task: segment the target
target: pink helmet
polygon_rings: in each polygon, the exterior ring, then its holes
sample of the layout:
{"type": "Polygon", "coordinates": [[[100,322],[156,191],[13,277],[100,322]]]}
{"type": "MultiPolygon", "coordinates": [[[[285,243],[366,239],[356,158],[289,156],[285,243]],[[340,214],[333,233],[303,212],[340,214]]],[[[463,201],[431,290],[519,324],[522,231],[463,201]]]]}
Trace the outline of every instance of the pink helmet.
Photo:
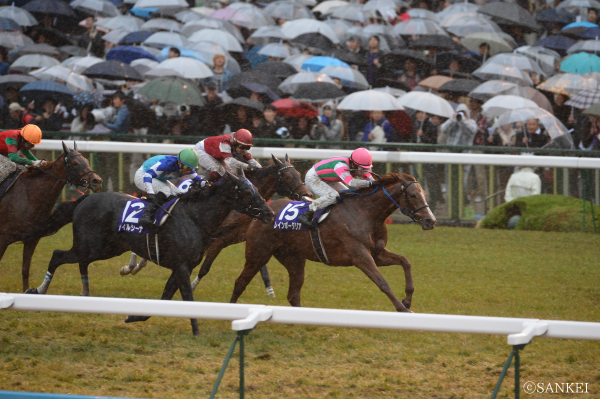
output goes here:
{"type": "Polygon", "coordinates": [[[372,156],[369,150],[365,148],[358,148],[351,153],[350,159],[352,162],[363,168],[372,168],[372,156]]]}

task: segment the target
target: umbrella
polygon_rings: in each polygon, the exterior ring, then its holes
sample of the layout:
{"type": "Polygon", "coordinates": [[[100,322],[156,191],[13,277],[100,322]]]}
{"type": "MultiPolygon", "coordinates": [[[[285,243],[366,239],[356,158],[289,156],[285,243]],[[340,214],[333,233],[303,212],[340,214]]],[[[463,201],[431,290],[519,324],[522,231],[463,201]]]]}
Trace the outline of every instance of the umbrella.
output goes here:
{"type": "Polygon", "coordinates": [[[459,2],[461,3],[456,3],[449,6],[445,8],[441,11],[437,13],[438,19],[442,20],[451,15],[458,13],[476,13],[479,8],[479,6],[475,4],[466,2],[459,2]]]}
{"type": "Polygon", "coordinates": [[[143,43],[144,45],[156,47],[160,48],[167,47],[189,47],[190,43],[187,38],[178,33],[172,32],[156,32],[147,38],[143,43]]]}
{"type": "Polygon", "coordinates": [[[411,19],[425,19],[430,20],[439,24],[441,22],[439,18],[434,12],[427,10],[419,8],[412,8],[407,11],[408,15],[410,15],[411,19]]]}
{"type": "Polygon", "coordinates": [[[455,14],[447,20],[445,20],[446,25],[445,27],[448,32],[460,37],[465,37],[475,33],[490,32],[502,32],[501,28],[493,21],[480,14],[470,14],[462,16],[455,14]]]}
{"type": "Polygon", "coordinates": [[[256,100],[252,100],[245,97],[239,97],[228,103],[224,103],[218,107],[223,108],[223,112],[227,115],[234,115],[234,114],[239,106],[244,106],[262,113],[264,109],[264,104],[261,102],[256,100]]]}
{"type": "Polygon", "coordinates": [[[454,79],[445,83],[438,88],[438,92],[445,92],[450,93],[457,96],[465,96],[473,90],[478,86],[479,86],[480,82],[474,80],[466,79],[454,79]]]}
{"type": "Polygon", "coordinates": [[[404,66],[405,59],[409,59],[411,60],[421,67],[432,66],[433,60],[423,55],[421,52],[413,50],[395,49],[390,52],[383,57],[383,62],[389,62],[393,64],[399,64],[401,68],[404,66]]]}
{"type": "Polygon", "coordinates": [[[564,104],[580,109],[586,109],[596,104],[600,103],[600,90],[582,90],[576,94],[564,104]]]}
{"type": "Polygon", "coordinates": [[[451,118],[455,112],[449,102],[438,96],[432,93],[425,92],[413,91],[397,99],[396,102],[403,107],[424,112],[433,115],[435,115],[447,118],[451,118]]]}
{"type": "Polygon", "coordinates": [[[553,35],[542,39],[534,45],[554,50],[560,53],[565,53],[567,49],[568,49],[576,43],[576,41],[566,37],[559,35],[553,35]]]}
{"type": "Polygon", "coordinates": [[[495,3],[489,3],[481,7],[477,12],[491,16],[493,20],[499,24],[515,26],[519,26],[529,31],[533,31],[538,32],[543,30],[542,26],[540,26],[529,12],[515,3],[493,2],[495,3]]]}
{"type": "Polygon", "coordinates": [[[61,65],[56,65],[51,67],[44,67],[29,73],[30,75],[34,76],[38,79],[43,80],[52,80],[59,79],[64,81],[72,71],[68,68],[61,65]]]}
{"type": "Polygon", "coordinates": [[[262,71],[254,69],[250,71],[241,73],[234,76],[225,84],[227,91],[233,90],[234,91],[238,89],[245,83],[255,83],[260,84],[269,88],[273,90],[276,90],[280,83],[280,81],[276,76],[271,74],[267,74],[262,71]]]}
{"type": "MultiPolygon", "coordinates": [[[[203,62],[212,67],[215,55],[224,55],[226,59],[225,69],[235,74],[240,73],[241,69],[238,63],[234,58],[230,56],[228,52],[219,45],[211,42],[200,42],[193,45],[192,48],[194,52],[187,53],[186,51],[182,51],[181,55],[184,56],[198,59],[203,62]],[[196,56],[201,55],[201,60],[196,56]]],[[[162,53],[165,53],[164,48],[162,53]]]]}
{"type": "Polygon", "coordinates": [[[547,111],[535,107],[531,108],[525,108],[507,111],[501,115],[493,126],[492,131],[501,126],[507,124],[511,124],[519,122],[523,123],[531,119],[536,119],[547,131],[553,143],[552,143],[543,147],[554,147],[570,149],[573,147],[572,137],[567,128],[553,115],[547,111]]]}
{"type": "Polygon", "coordinates": [[[394,31],[399,35],[413,36],[430,35],[436,35],[449,36],[444,29],[439,26],[440,25],[430,20],[414,19],[410,19],[399,23],[394,26],[394,31]]]}
{"type": "Polygon", "coordinates": [[[280,78],[285,78],[295,74],[298,72],[295,68],[286,63],[277,61],[267,61],[269,62],[262,63],[253,69],[254,71],[261,72],[265,74],[280,78]]]}
{"type": "Polygon", "coordinates": [[[354,52],[339,48],[327,53],[328,56],[339,59],[341,61],[351,65],[366,66],[367,62],[365,58],[359,54],[354,52]]]}
{"type": "Polygon", "coordinates": [[[228,51],[242,52],[243,50],[240,44],[236,38],[228,32],[216,29],[203,29],[196,32],[189,37],[189,41],[193,43],[204,42],[206,41],[216,43],[220,45],[228,51]]]}
{"type": "Polygon", "coordinates": [[[285,63],[295,68],[296,72],[300,70],[302,66],[303,63],[308,60],[315,56],[308,54],[298,54],[289,57],[282,61],[285,63]]]}
{"type": "Polygon", "coordinates": [[[539,91],[529,86],[525,86],[515,85],[515,87],[509,88],[496,94],[503,95],[513,95],[522,97],[528,99],[532,101],[538,105],[538,107],[542,108],[550,112],[554,112],[551,104],[547,97],[539,91]]]}
{"type": "Polygon", "coordinates": [[[143,58],[152,60],[157,61],[155,57],[142,48],[138,46],[119,46],[110,50],[106,56],[106,60],[114,60],[126,63],[127,64],[131,64],[132,61],[138,59],[143,58]]]}
{"type": "Polygon", "coordinates": [[[141,31],[137,31],[131,32],[122,37],[118,42],[120,44],[138,44],[143,42],[154,34],[156,32],[150,31],[141,31]]]}
{"type": "Polygon", "coordinates": [[[297,89],[293,94],[292,99],[300,101],[319,102],[339,99],[347,95],[334,84],[323,82],[314,82],[312,83],[305,83],[299,84],[297,89]]]}
{"type": "Polygon", "coordinates": [[[138,66],[144,66],[150,68],[154,68],[158,66],[159,62],[158,61],[154,61],[146,58],[142,58],[134,60],[129,65],[133,67],[138,66]]]}
{"type": "Polygon", "coordinates": [[[185,78],[192,79],[201,79],[213,76],[213,72],[202,62],[192,58],[184,57],[178,57],[163,61],[155,68],[162,69],[169,69],[175,71],[185,78]]]}
{"type": "Polygon", "coordinates": [[[145,30],[160,30],[176,32],[181,32],[182,25],[176,21],[170,19],[162,18],[156,18],[146,21],[148,22],[143,23],[140,29],[145,30]]]}
{"type": "Polygon", "coordinates": [[[71,101],[73,94],[65,85],[51,81],[34,81],[23,86],[20,91],[22,97],[25,102],[29,103],[32,101],[36,101],[36,103],[41,104],[47,97],[52,97],[60,102],[71,101]]]}
{"type": "MultiPolygon", "coordinates": [[[[176,77],[183,78],[183,76],[179,73],[171,69],[163,69],[154,67],[147,70],[146,72],[142,73],[143,76],[147,78],[152,79],[163,77],[176,77]]],[[[139,66],[138,66],[134,68],[139,72],[139,66]]]]}
{"type": "Polygon", "coordinates": [[[572,54],[578,52],[589,52],[597,54],[600,50],[600,40],[587,40],[585,41],[580,41],[576,43],[567,50],[566,54],[572,54]]]}
{"type": "Polygon", "coordinates": [[[302,69],[308,71],[317,72],[325,67],[332,66],[340,66],[350,68],[349,65],[337,59],[332,57],[321,56],[317,56],[305,61],[302,65],[302,69]]]}
{"type": "Polygon", "coordinates": [[[336,78],[340,79],[344,87],[347,87],[353,89],[364,90],[369,88],[369,84],[368,82],[362,73],[355,69],[338,66],[329,66],[320,70],[320,73],[325,74],[332,78],[336,78]]]}
{"type": "Polygon", "coordinates": [[[111,60],[97,63],[88,68],[83,71],[83,75],[90,76],[88,77],[110,80],[124,80],[143,81],[143,77],[132,67],[122,62],[111,60]]]}
{"type": "Polygon", "coordinates": [[[438,75],[434,75],[420,81],[418,85],[427,89],[431,89],[436,90],[441,86],[446,83],[452,80],[452,78],[446,76],[438,75]]]}
{"type": "Polygon", "coordinates": [[[271,43],[259,49],[258,53],[265,56],[269,56],[275,58],[279,58],[284,59],[288,57],[293,54],[297,54],[298,51],[287,45],[280,43],[271,43]]]}
{"type": "Polygon", "coordinates": [[[72,45],[66,45],[68,46],[63,46],[58,48],[58,49],[63,55],[68,56],[81,56],[79,57],[85,56],[88,54],[86,50],[80,47],[72,45]]]}
{"type": "Polygon", "coordinates": [[[159,100],[181,104],[187,104],[191,105],[204,106],[206,102],[199,88],[189,80],[180,78],[170,77],[161,77],[153,80],[145,84],[137,93],[144,95],[150,99],[159,100]]]}
{"type": "Polygon", "coordinates": [[[582,39],[595,39],[600,37],[600,27],[598,28],[591,28],[587,29],[578,36],[582,39]]]}
{"type": "Polygon", "coordinates": [[[559,74],[555,75],[546,81],[537,86],[538,89],[558,94],[562,94],[571,97],[583,90],[595,90],[598,88],[598,84],[596,80],[582,76],[583,75],[566,73],[564,74],[559,74]]]}
{"type": "Polygon", "coordinates": [[[380,91],[372,90],[365,90],[350,94],[336,107],[340,110],[363,111],[380,111],[401,110],[405,109],[397,101],[395,97],[389,94],[380,91]]]}
{"type": "Polygon", "coordinates": [[[283,39],[287,39],[280,26],[263,26],[250,35],[251,38],[270,38],[283,39]]]}
{"type": "MultiPolygon", "coordinates": [[[[238,28],[237,28],[232,24],[230,22],[212,18],[205,18],[203,19],[189,22],[184,25],[182,29],[182,34],[189,37],[194,33],[202,29],[209,28],[215,29],[224,30],[231,34],[237,39],[239,43],[245,43],[244,39],[238,28]]],[[[263,28],[269,28],[268,26],[263,28]]]]}
{"type": "Polygon", "coordinates": [[[471,51],[478,52],[480,44],[487,43],[490,47],[490,51],[491,55],[505,52],[509,52],[513,50],[513,48],[506,40],[496,33],[486,32],[481,32],[469,35],[465,37],[461,40],[461,44],[466,48],[471,51]]]}
{"type": "Polygon", "coordinates": [[[530,77],[525,73],[521,72],[518,68],[511,65],[499,64],[494,63],[492,64],[485,64],[473,72],[473,75],[483,80],[498,79],[526,85],[534,85],[530,77]]]}
{"type": "Polygon", "coordinates": [[[30,44],[32,45],[27,45],[15,49],[9,53],[9,59],[15,59],[21,56],[29,54],[38,54],[51,56],[56,55],[60,55],[59,51],[56,47],[45,44],[30,44]]]}
{"type": "Polygon", "coordinates": [[[506,81],[496,80],[490,80],[480,84],[476,87],[466,96],[477,99],[485,102],[486,101],[493,97],[510,89],[520,87],[515,83],[506,81]]]}
{"type": "Polygon", "coordinates": [[[303,18],[314,18],[310,10],[305,6],[291,1],[285,0],[279,0],[271,3],[266,7],[264,9],[264,13],[268,15],[273,18],[281,18],[287,20],[291,20],[303,18]]]}
{"type": "Polygon", "coordinates": [[[307,72],[303,71],[288,77],[280,84],[278,88],[285,93],[294,93],[298,89],[299,85],[303,83],[320,82],[324,82],[334,84],[336,83],[327,75],[323,73],[317,72],[307,72]]]}
{"type": "Polygon", "coordinates": [[[308,117],[309,118],[318,117],[318,108],[307,102],[300,101],[296,101],[287,98],[278,100],[271,104],[276,107],[277,113],[285,117],[292,118],[308,117]]]}
{"type": "MultiPolygon", "coordinates": [[[[564,10],[558,9],[554,9],[550,8],[541,12],[535,17],[536,21],[544,23],[551,23],[564,24],[566,25],[574,22],[575,18],[572,14],[564,10]]],[[[565,3],[564,1],[561,5],[565,3]]]]}
{"type": "Polygon", "coordinates": [[[329,18],[323,22],[328,25],[336,34],[341,43],[342,42],[346,41],[347,37],[348,30],[352,28],[352,24],[350,22],[340,19],[331,19],[329,18]]]}
{"type": "Polygon", "coordinates": [[[241,97],[251,97],[253,91],[261,94],[265,94],[273,101],[279,100],[281,97],[274,91],[268,87],[260,84],[254,83],[244,83],[241,85],[249,91],[240,90],[239,93],[241,93],[241,97]]]}
{"type": "Polygon", "coordinates": [[[34,42],[28,37],[19,32],[0,32],[0,46],[4,47],[10,50],[15,48],[20,47],[27,45],[34,44],[34,42]]]}
{"type": "Polygon", "coordinates": [[[313,13],[319,12],[323,15],[331,14],[335,9],[349,5],[347,1],[337,0],[328,0],[320,3],[315,7],[312,10],[313,13]]]}
{"type": "MultiPolygon", "coordinates": [[[[112,44],[117,44],[121,43],[123,44],[125,43],[121,42],[125,36],[127,36],[130,32],[123,30],[118,29],[110,32],[102,36],[102,40],[112,44]]],[[[84,55],[88,53],[86,51],[84,55]]]]}
{"type": "Polygon", "coordinates": [[[600,72],[600,57],[594,54],[590,54],[583,52],[572,55],[563,60],[560,67],[561,72],[581,74],[592,72],[600,72]]]}
{"type": "Polygon", "coordinates": [[[536,62],[532,59],[526,56],[518,54],[510,53],[506,53],[502,54],[498,54],[490,58],[485,64],[491,63],[511,65],[515,66],[521,70],[539,75],[543,75],[544,73],[536,62]]]}
{"type": "Polygon", "coordinates": [[[371,90],[383,92],[391,95],[395,97],[399,97],[405,95],[407,92],[403,90],[389,87],[390,86],[385,86],[387,87],[382,87],[373,89],[371,90]]]}
{"type": "Polygon", "coordinates": [[[36,68],[49,67],[56,65],[60,65],[60,62],[54,58],[48,56],[37,54],[30,54],[19,57],[11,66],[11,69],[24,70],[36,68]]]}
{"type": "Polygon", "coordinates": [[[69,17],[76,17],[76,15],[72,8],[65,2],[58,0],[34,0],[29,2],[22,7],[23,9],[32,13],[37,13],[47,15],[61,15],[69,17]]]}
{"type": "Polygon", "coordinates": [[[349,4],[343,7],[337,8],[331,13],[331,17],[347,20],[353,22],[365,23],[372,14],[364,11],[362,5],[358,4],[349,4]]]}
{"type": "Polygon", "coordinates": [[[318,33],[326,37],[335,44],[339,43],[337,36],[333,30],[328,25],[323,22],[312,19],[308,19],[304,18],[286,22],[282,27],[283,34],[292,39],[296,38],[301,35],[307,33],[318,33]]]}
{"type": "Polygon", "coordinates": [[[187,23],[193,21],[201,20],[203,17],[199,14],[191,10],[184,10],[175,14],[175,18],[182,23],[187,23]]]}
{"type": "Polygon", "coordinates": [[[186,0],[140,0],[135,3],[135,8],[157,8],[170,7],[175,8],[179,7],[179,8],[183,7],[187,8],[189,5],[186,0]]]}
{"type": "Polygon", "coordinates": [[[34,26],[38,24],[38,21],[26,10],[22,8],[16,7],[13,5],[11,6],[6,6],[0,7],[0,17],[8,18],[11,19],[21,26],[34,26]]]}
{"type": "Polygon", "coordinates": [[[27,84],[31,82],[37,81],[37,78],[29,75],[11,74],[8,75],[0,76],[0,93],[5,93],[9,87],[15,87],[19,89],[27,84]]]}
{"type": "Polygon", "coordinates": [[[447,36],[437,35],[428,35],[420,37],[417,41],[412,41],[409,45],[410,48],[419,49],[434,49],[439,51],[452,50],[462,50],[463,46],[447,36]]]}
{"type": "Polygon", "coordinates": [[[3,17],[0,16],[0,30],[5,31],[18,31],[22,32],[22,30],[21,26],[11,19],[3,17]]]}
{"type": "MultiPolygon", "coordinates": [[[[219,10],[211,15],[212,18],[223,19],[228,21],[236,25],[242,26],[249,29],[256,29],[266,25],[273,25],[273,20],[267,16],[258,8],[254,6],[250,6],[237,9],[230,15],[224,18],[219,18],[219,10]]],[[[232,10],[228,8],[227,10],[232,10]]]]}
{"type": "Polygon", "coordinates": [[[105,99],[103,95],[97,92],[91,91],[84,91],[74,95],[73,100],[77,106],[81,106],[89,104],[93,105],[96,109],[101,107],[102,100],[105,99]]]}
{"type": "Polygon", "coordinates": [[[103,59],[91,56],[87,56],[85,57],[72,57],[64,61],[61,65],[68,67],[73,70],[80,69],[78,70],[83,70],[91,66],[104,61],[103,59]]]}
{"type": "Polygon", "coordinates": [[[115,17],[121,15],[117,8],[112,2],[105,0],[75,0],[69,5],[73,8],[93,16],[108,17],[115,17]]]}
{"type": "Polygon", "coordinates": [[[554,51],[543,47],[535,46],[523,46],[516,49],[515,52],[521,54],[525,55],[535,60],[540,66],[545,73],[546,76],[554,75],[555,71],[555,66],[556,62],[560,60],[561,56],[554,51]]]}
{"type": "Polygon", "coordinates": [[[57,47],[65,45],[69,45],[73,44],[70,40],[65,33],[60,30],[53,28],[49,28],[42,26],[35,26],[30,28],[31,37],[35,38],[37,36],[36,40],[40,41],[40,36],[43,36],[47,43],[57,47]]]}
{"type": "Polygon", "coordinates": [[[329,52],[334,50],[336,46],[329,38],[319,33],[306,33],[301,35],[300,35],[291,40],[292,43],[302,48],[308,48],[314,51],[323,53],[329,52]]]}
{"type": "Polygon", "coordinates": [[[515,110],[523,108],[538,108],[538,105],[532,101],[519,96],[509,95],[500,95],[492,98],[484,103],[482,107],[482,112],[487,116],[492,117],[499,116],[509,110],[515,110]]]}
{"type": "Polygon", "coordinates": [[[595,104],[582,112],[583,115],[595,117],[596,119],[600,119],[600,106],[597,104],[595,104]]]}
{"type": "MultiPolygon", "coordinates": [[[[439,70],[448,70],[453,60],[459,61],[458,62],[462,73],[471,73],[481,66],[481,60],[478,54],[468,51],[458,51],[454,50],[452,51],[441,52],[436,55],[436,68],[439,70]]],[[[452,71],[453,74],[458,71],[452,71]]]]}
{"type": "Polygon", "coordinates": [[[391,10],[394,11],[398,8],[403,8],[401,7],[409,8],[409,4],[403,1],[399,0],[369,0],[364,6],[364,11],[378,12],[383,15],[385,13],[381,11],[387,11],[391,10]]]}
{"type": "MultiPolygon", "coordinates": [[[[89,91],[93,91],[94,87],[93,82],[88,78],[80,74],[75,73],[71,71],[63,80],[68,89],[72,91],[73,93],[77,93],[89,91]]],[[[51,68],[58,68],[56,67],[65,68],[60,66],[59,66],[51,68]]]]}

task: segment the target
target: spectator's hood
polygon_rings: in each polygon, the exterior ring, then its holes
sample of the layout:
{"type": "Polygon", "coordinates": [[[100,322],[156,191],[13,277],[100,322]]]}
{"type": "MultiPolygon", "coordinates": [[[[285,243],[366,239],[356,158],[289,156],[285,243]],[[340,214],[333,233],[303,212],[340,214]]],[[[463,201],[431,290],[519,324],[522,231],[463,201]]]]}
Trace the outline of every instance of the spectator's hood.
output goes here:
{"type": "Polygon", "coordinates": [[[460,111],[464,112],[468,119],[472,118],[471,117],[470,114],[470,111],[467,106],[463,103],[459,104],[455,111],[457,113],[462,112],[460,111]]]}
{"type": "Polygon", "coordinates": [[[337,117],[337,109],[335,103],[332,101],[327,101],[327,102],[323,104],[323,105],[319,110],[320,115],[322,116],[323,114],[323,109],[325,106],[329,106],[331,108],[332,112],[332,119],[336,119],[337,117]]]}

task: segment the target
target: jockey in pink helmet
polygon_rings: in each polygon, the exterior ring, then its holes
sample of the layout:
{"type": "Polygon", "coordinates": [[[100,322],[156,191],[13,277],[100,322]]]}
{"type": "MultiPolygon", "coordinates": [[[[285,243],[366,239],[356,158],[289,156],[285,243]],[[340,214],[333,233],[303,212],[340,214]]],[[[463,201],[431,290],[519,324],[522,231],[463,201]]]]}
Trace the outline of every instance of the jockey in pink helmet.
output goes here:
{"type": "Polygon", "coordinates": [[[345,185],[355,188],[362,188],[372,186],[376,186],[380,184],[371,177],[372,161],[372,154],[365,148],[358,148],[351,153],[350,157],[337,157],[324,160],[314,165],[307,173],[305,179],[305,183],[308,189],[313,193],[320,197],[309,205],[309,210],[299,217],[299,221],[306,225],[311,226],[312,220],[316,211],[324,208],[332,204],[336,203],[339,192],[349,188],[345,185]],[[358,176],[363,179],[357,179],[358,176]]]}

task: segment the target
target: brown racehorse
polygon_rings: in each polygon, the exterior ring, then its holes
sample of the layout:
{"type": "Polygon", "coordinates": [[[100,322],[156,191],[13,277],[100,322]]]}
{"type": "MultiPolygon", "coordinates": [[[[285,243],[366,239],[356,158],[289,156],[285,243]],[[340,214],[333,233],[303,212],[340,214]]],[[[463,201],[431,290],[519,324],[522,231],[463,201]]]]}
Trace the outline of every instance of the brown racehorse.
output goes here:
{"type": "MultiPolygon", "coordinates": [[[[411,265],[407,258],[393,253],[386,249],[387,235],[386,218],[400,206],[402,211],[422,226],[423,230],[433,229],[437,221],[426,203],[427,195],[411,175],[390,173],[380,178],[382,186],[375,189],[369,188],[352,191],[353,195],[344,195],[342,202],[333,208],[328,218],[320,224],[320,231],[326,253],[331,266],[355,266],[365,273],[390,299],[397,311],[409,312],[414,290],[411,272],[411,265]],[[406,298],[400,302],[393,293],[389,285],[379,271],[378,267],[400,264],[404,269],[406,298]]],[[[312,246],[309,233],[305,231],[300,232],[275,230],[272,223],[268,225],[252,222],[246,233],[246,262],[243,271],[236,281],[230,302],[235,303],[258,271],[273,255],[287,269],[289,276],[289,289],[287,298],[292,306],[301,306],[301,291],[304,281],[305,260],[320,262],[312,246]]],[[[276,215],[290,202],[286,198],[272,203],[271,207],[276,215]]]]}
{"type": "MultiPolygon", "coordinates": [[[[72,151],[63,143],[64,152],[55,160],[47,164],[39,170],[31,170],[23,173],[0,201],[0,252],[0,260],[9,245],[22,240],[24,235],[38,229],[38,223],[49,217],[66,183],[98,191],[102,189],[102,179],[90,167],[87,159],[82,156],[77,150],[77,144],[72,151]]],[[[39,239],[24,241],[22,269],[23,291],[27,290],[29,286],[29,273],[31,260],[39,239]]]]}

